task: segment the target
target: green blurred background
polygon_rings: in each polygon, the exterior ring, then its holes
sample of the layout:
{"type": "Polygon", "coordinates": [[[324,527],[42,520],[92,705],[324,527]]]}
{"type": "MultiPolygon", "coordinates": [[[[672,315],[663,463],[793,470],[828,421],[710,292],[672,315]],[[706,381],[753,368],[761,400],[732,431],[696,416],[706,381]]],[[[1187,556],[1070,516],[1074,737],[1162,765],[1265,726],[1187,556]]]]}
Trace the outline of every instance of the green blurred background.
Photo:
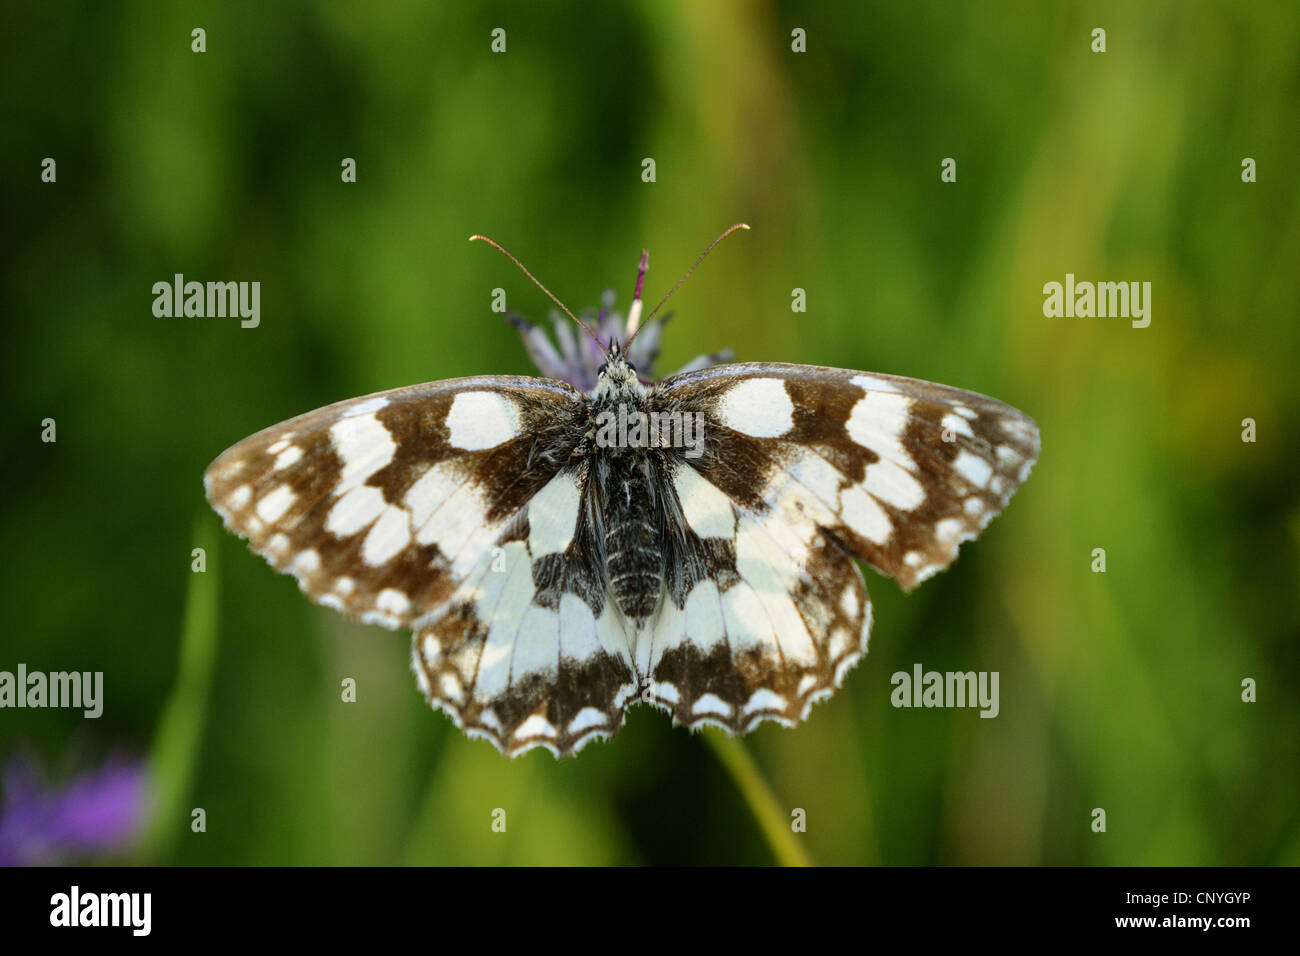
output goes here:
{"type": "Polygon", "coordinates": [[[1300,9],[1294,3],[642,3],[555,3],[45,4],[7,9],[0,54],[4,83],[3,352],[5,481],[0,669],[104,670],[106,711],[96,722],[69,711],[0,710],[0,756],[32,750],[65,777],[121,746],[155,762],[160,807],[132,860],[180,863],[770,863],[779,856],[709,741],[640,706],[619,736],[560,763],[539,750],[511,762],[427,710],[407,669],[408,636],[339,620],[219,529],[202,498],[201,471],[223,448],[262,427],[340,398],[468,373],[531,373],[514,332],[489,309],[492,288],[506,288],[511,308],[541,318],[550,304],[502,257],[465,239],[478,230],[500,239],[575,310],[613,286],[626,304],[641,247],[652,250],[647,296],[654,302],[719,230],[742,218],[754,228],[725,242],[676,296],[661,371],[727,345],[742,359],[830,364],[916,376],[989,393],[1028,411],[1042,427],[1043,458],[1012,506],[952,568],[910,596],[868,571],[877,617],[869,655],[798,730],[767,725],[742,740],[783,815],[806,810],[802,849],[820,863],[1300,864],[1296,451],[1300,215],[1294,167],[1300,152],[1300,9]],[[261,281],[261,327],[245,331],[235,319],[154,318],[151,285],[180,271],[189,279],[261,281]],[[1001,714],[891,708],[889,675],[924,668],[1000,672],[1001,714]],[[1044,318],[1042,285],[1077,278],[1153,282],[1153,321],[1044,318]],[[208,575],[190,574],[191,547],[211,546],[208,575]],[[190,833],[190,807],[207,810],[207,833],[190,833]],[[357,678],[358,702],[340,702],[342,678],[357,678]],[[1090,52],[1092,28],[1106,28],[1108,53],[1090,52]],[[942,158],[957,159],[958,182],[940,182],[942,158]],[[43,418],[57,419],[57,444],[39,441],[43,418]],[[57,159],[57,184],[39,181],[45,156],[57,159]],[[342,158],[356,158],[358,182],[340,182],[342,158]],[[790,311],[792,288],[807,290],[807,314],[790,311]],[[190,52],[192,28],[206,29],[207,53],[190,52]],[[1242,158],[1258,162],[1258,183],[1241,182],[1242,158]],[[1240,701],[1245,677],[1258,681],[1258,703],[1240,701]],[[1107,549],[1107,573],[1091,572],[1093,548],[1107,549]],[[807,53],[791,52],[792,29],[807,30],[807,53]],[[489,51],[495,27],[506,29],[507,53],[489,51]],[[1091,832],[1094,807],[1107,810],[1107,833],[1091,832]],[[641,181],[642,158],[656,159],[657,182],[641,181]],[[508,811],[505,835],[489,828],[496,807],[508,811]],[[1240,440],[1245,417],[1257,421],[1258,442],[1240,440]]]}

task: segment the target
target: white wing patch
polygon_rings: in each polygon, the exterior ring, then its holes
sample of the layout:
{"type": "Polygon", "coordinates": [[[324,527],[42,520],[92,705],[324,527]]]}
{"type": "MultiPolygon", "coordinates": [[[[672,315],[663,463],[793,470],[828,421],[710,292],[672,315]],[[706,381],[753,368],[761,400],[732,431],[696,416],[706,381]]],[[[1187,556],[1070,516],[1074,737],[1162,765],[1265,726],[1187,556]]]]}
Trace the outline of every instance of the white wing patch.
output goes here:
{"type": "Polygon", "coordinates": [[[255,508],[259,519],[269,523],[277,521],[293,502],[296,496],[287,485],[280,485],[260,500],[255,508]]]}
{"type": "Polygon", "coordinates": [[[371,566],[380,566],[387,563],[407,548],[411,541],[411,526],[410,515],[405,509],[395,505],[387,505],[371,526],[363,542],[362,555],[364,562],[371,566]]]}
{"type": "Polygon", "coordinates": [[[429,522],[437,511],[465,481],[464,473],[451,461],[434,463],[417,479],[413,482],[404,495],[403,502],[409,510],[411,523],[418,533],[429,522]]]}
{"type": "Polygon", "coordinates": [[[469,391],[456,394],[446,420],[451,444],[466,451],[490,449],[520,435],[520,418],[514,403],[506,397],[495,392],[481,391],[469,391]]]}
{"type": "Polygon", "coordinates": [[[920,507],[926,499],[925,489],[914,473],[916,461],[902,443],[909,427],[909,412],[913,401],[909,397],[896,391],[867,391],[853,408],[845,427],[852,440],[879,456],[879,461],[867,467],[864,490],[880,502],[907,512],[920,507]]]}
{"type": "Polygon", "coordinates": [[[720,423],[733,430],[755,437],[778,437],[791,429],[794,407],[782,380],[774,378],[751,378],[739,381],[724,393],[716,411],[720,423]]]}
{"type": "Polygon", "coordinates": [[[572,541],[577,525],[581,493],[578,477],[575,471],[566,469],[562,471],[535,495],[529,506],[529,521],[530,525],[529,548],[534,557],[550,553],[563,552],[572,541]]]}
{"type": "Polygon", "coordinates": [[[326,519],[325,530],[334,536],[342,538],[354,535],[371,525],[383,512],[386,506],[382,491],[377,487],[361,485],[348,490],[332,506],[326,519]]]}
{"type": "Polygon", "coordinates": [[[690,465],[683,461],[678,463],[671,475],[683,514],[691,530],[701,537],[731,537],[735,529],[735,518],[732,504],[729,498],[695,471],[690,465]]]}
{"type": "Polygon", "coordinates": [[[390,462],[397,447],[386,427],[370,412],[359,414],[354,412],[335,423],[330,429],[330,436],[342,465],[342,473],[333,491],[334,496],[340,496],[355,488],[362,487],[368,479],[390,462]]]}

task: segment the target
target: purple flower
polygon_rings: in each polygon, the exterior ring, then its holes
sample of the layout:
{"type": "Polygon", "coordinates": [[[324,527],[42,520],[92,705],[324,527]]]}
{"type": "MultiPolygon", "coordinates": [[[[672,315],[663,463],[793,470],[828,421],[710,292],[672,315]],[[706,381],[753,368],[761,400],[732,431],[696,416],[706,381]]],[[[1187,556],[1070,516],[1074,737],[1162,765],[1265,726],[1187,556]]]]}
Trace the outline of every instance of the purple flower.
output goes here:
{"type": "Polygon", "coordinates": [[[112,756],[101,767],[82,774],[60,786],[45,781],[37,764],[33,760],[12,759],[5,774],[3,802],[0,806],[0,866],[59,864],[70,858],[81,860],[118,853],[128,848],[141,828],[147,801],[145,769],[140,762],[112,756]]]}
{"type": "MultiPolygon", "coordinates": [[[[506,315],[516,329],[531,360],[545,376],[566,382],[581,391],[589,392],[594,389],[611,345],[617,342],[642,384],[651,385],[655,382],[652,366],[659,353],[663,327],[671,314],[657,315],[659,309],[720,241],[740,229],[750,229],[746,223],[736,223],[716,238],[643,322],[642,317],[644,280],[649,266],[649,252],[642,250],[633,297],[626,318],[614,310],[615,294],[607,289],[602,298],[602,307],[594,317],[588,309],[577,322],[583,333],[578,335],[558,312],[552,311],[555,339],[554,344],[541,327],[514,313],[506,315]]],[[[712,354],[698,356],[673,374],[690,372],[733,361],[735,356],[729,348],[712,354]]],[[[488,237],[476,233],[470,240],[484,240],[509,258],[550,297],[555,297],[506,249],[488,237]]]]}
{"type": "MultiPolygon", "coordinates": [[[[573,328],[568,318],[554,310],[550,316],[554,326],[555,344],[543,329],[514,313],[507,316],[519,333],[529,357],[545,376],[564,381],[582,391],[589,392],[595,387],[599,370],[606,358],[600,347],[583,332],[573,328]]],[[[627,360],[633,365],[643,383],[650,384],[655,380],[653,364],[659,353],[663,326],[672,315],[668,313],[652,317],[626,351],[627,360]]],[[[602,344],[607,347],[614,341],[626,343],[638,329],[640,322],[630,321],[614,309],[614,293],[608,290],[603,297],[603,308],[593,317],[591,310],[583,310],[582,317],[592,325],[602,344]]],[[[729,349],[697,357],[673,374],[705,368],[718,363],[731,361],[734,356],[729,349]]],[[[641,280],[644,274],[644,268],[638,277],[637,295],[634,299],[635,314],[639,314],[641,280]]]]}

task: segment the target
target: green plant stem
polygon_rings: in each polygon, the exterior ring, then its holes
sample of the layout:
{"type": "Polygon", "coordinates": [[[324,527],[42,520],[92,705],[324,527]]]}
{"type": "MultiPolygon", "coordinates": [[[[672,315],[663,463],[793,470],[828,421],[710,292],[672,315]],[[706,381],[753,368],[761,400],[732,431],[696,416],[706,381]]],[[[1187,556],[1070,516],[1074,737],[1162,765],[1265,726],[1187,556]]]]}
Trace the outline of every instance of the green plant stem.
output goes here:
{"type": "Polygon", "coordinates": [[[146,856],[155,861],[166,855],[189,818],[182,807],[190,791],[202,736],[217,644],[219,609],[218,533],[212,517],[204,514],[196,523],[193,541],[205,552],[206,570],[201,573],[190,570],[181,631],[177,678],[163,711],[151,753],[150,772],[153,799],[151,824],[145,842],[146,856]]]}
{"type": "Polygon", "coordinates": [[[779,863],[785,866],[812,866],[813,862],[790,828],[788,818],[749,752],[739,741],[720,730],[707,728],[702,731],[704,739],[715,753],[748,804],[779,863]]]}

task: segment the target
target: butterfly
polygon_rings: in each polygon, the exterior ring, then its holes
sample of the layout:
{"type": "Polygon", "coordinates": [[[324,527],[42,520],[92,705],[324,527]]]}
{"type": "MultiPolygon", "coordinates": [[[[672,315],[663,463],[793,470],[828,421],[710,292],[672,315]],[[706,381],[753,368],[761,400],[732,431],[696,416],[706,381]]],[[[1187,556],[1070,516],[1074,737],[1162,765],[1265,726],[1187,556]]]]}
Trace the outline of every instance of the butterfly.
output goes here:
{"type": "Polygon", "coordinates": [[[716,725],[738,735],[769,719],[793,727],[834,690],[866,651],[873,613],[858,560],[910,590],[954,561],[960,544],[978,535],[1026,479],[1039,454],[1039,429],[1024,413],[984,395],[909,378],[827,367],[702,357],[659,382],[650,376],[666,317],[641,319],[641,289],[648,261],[644,252],[626,324],[608,296],[595,328],[564,310],[589,336],[581,341],[557,314],[555,345],[539,326],[511,317],[543,378],[492,374],[410,386],[337,403],[265,429],[224,451],[204,473],[206,496],[227,525],[278,570],[293,575],[308,598],[365,622],[412,630],[411,666],[422,694],[470,736],[485,738],[510,757],[539,746],[561,756],[619,730],[628,706],[641,701],[669,711],[680,726],[716,725]]]}

